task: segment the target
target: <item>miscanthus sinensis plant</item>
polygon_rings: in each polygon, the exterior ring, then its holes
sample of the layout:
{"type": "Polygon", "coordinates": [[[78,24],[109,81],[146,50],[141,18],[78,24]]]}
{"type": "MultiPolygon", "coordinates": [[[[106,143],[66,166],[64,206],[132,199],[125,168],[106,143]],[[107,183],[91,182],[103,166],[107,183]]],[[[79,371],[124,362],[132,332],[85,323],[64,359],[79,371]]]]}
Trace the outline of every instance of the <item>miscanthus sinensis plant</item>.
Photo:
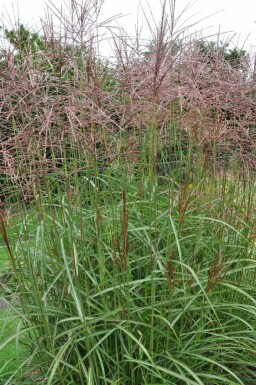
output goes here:
{"type": "Polygon", "coordinates": [[[146,51],[139,39],[132,40],[121,31],[119,36],[112,30],[116,59],[111,65],[104,62],[96,55],[102,22],[98,22],[100,3],[87,0],[82,2],[72,1],[68,14],[54,9],[62,26],[63,34],[57,36],[50,17],[43,22],[44,36],[24,34],[24,28],[13,30],[12,39],[15,50],[3,52],[1,94],[1,118],[5,123],[1,139],[1,173],[7,178],[3,192],[7,208],[1,210],[1,232],[9,254],[12,271],[4,290],[11,290],[12,316],[20,321],[15,331],[1,342],[0,348],[4,349],[13,341],[26,347],[27,352],[10,373],[0,372],[3,384],[73,384],[180,385],[252,384],[255,380],[255,330],[256,322],[255,299],[255,120],[254,81],[249,76],[249,58],[245,55],[236,63],[228,61],[223,47],[202,45],[200,41],[182,40],[183,30],[175,31],[174,2],[169,10],[165,3],[158,29],[152,31],[152,43],[146,51]]]}

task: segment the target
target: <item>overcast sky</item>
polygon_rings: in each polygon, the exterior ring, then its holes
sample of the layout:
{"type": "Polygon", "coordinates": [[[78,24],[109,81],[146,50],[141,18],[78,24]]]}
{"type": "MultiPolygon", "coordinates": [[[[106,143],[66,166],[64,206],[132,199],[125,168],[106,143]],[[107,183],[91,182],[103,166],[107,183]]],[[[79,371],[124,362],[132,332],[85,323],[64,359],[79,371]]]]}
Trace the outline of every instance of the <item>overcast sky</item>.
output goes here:
{"type": "MultiPolygon", "coordinates": [[[[210,35],[219,32],[229,32],[230,37],[236,33],[233,39],[233,43],[241,47],[244,42],[246,49],[256,51],[256,0],[245,0],[241,1],[235,0],[198,0],[190,3],[189,9],[183,15],[180,21],[181,25],[184,21],[186,25],[192,24],[200,20],[203,20],[192,28],[198,31],[203,30],[205,35],[210,35]]],[[[17,17],[17,9],[19,9],[19,17],[21,21],[30,26],[34,25],[38,25],[38,19],[44,15],[45,3],[43,0],[17,0],[12,2],[11,0],[0,0],[0,15],[3,21],[3,15],[7,13],[13,21],[15,12],[17,17]]],[[[103,11],[103,17],[107,18],[114,15],[120,14],[127,15],[119,20],[119,24],[121,24],[131,33],[134,31],[136,23],[139,4],[139,0],[105,0],[103,11]]],[[[148,9],[148,3],[155,18],[159,17],[160,13],[160,0],[141,0],[140,2],[143,6],[145,10],[148,9]]],[[[177,12],[177,16],[188,4],[188,0],[176,0],[177,12]]],[[[64,3],[64,0],[52,0],[57,7],[64,3]]],[[[143,21],[143,12],[139,11],[139,20],[143,21]]]]}

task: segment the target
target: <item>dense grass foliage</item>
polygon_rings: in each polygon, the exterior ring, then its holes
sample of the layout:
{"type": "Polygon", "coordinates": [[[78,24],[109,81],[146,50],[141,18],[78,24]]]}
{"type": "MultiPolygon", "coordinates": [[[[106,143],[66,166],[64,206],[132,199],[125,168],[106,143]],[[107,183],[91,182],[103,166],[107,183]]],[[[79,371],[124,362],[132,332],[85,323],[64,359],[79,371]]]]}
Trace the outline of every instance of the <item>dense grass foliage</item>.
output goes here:
{"type": "Polygon", "coordinates": [[[2,186],[3,203],[0,208],[0,229],[8,260],[3,260],[0,279],[2,300],[6,305],[1,312],[0,363],[0,384],[83,385],[252,385],[256,380],[255,350],[256,306],[256,242],[255,121],[254,81],[249,73],[249,59],[244,51],[227,53],[226,48],[200,41],[183,41],[179,32],[175,33],[171,24],[174,20],[164,7],[158,30],[153,32],[149,52],[122,35],[113,39],[116,50],[116,60],[110,66],[96,56],[97,2],[88,1],[80,2],[71,1],[70,20],[67,15],[59,14],[65,33],[57,38],[53,27],[47,19],[43,25],[45,37],[30,33],[23,26],[8,32],[16,51],[5,52],[2,60],[1,117],[5,122],[5,128],[1,133],[1,172],[5,182],[2,186]]]}
{"type": "Polygon", "coordinates": [[[38,196],[36,201],[23,209],[22,222],[20,216],[10,222],[8,239],[12,247],[12,261],[22,308],[23,331],[31,354],[31,360],[23,362],[21,370],[14,371],[11,383],[40,381],[46,384],[214,384],[249,384],[254,381],[255,357],[255,221],[250,211],[255,205],[255,180],[249,180],[241,186],[228,176],[206,178],[191,184],[157,183],[157,178],[145,175],[125,174],[125,170],[120,170],[120,178],[116,169],[101,176],[100,180],[83,177],[66,180],[67,190],[61,189],[57,195],[38,196]]]}
{"type": "Polygon", "coordinates": [[[17,315],[14,316],[13,313],[5,309],[4,312],[1,308],[0,325],[1,331],[0,340],[4,346],[1,345],[0,360],[0,383],[5,384],[8,378],[12,377],[27,356],[27,352],[25,346],[21,344],[19,337],[19,331],[21,327],[21,322],[17,322],[17,315]],[[17,333],[16,338],[13,338],[13,335],[17,333]],[[5,342],[9,340],[8,344],[5,342]]]}

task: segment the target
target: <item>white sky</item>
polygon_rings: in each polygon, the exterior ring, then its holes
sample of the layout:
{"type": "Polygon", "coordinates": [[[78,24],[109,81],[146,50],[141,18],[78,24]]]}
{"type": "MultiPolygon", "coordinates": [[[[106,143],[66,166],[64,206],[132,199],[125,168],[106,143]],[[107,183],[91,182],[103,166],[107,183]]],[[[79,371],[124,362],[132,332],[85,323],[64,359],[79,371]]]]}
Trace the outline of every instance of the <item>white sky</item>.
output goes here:
{"type": "MultiPolygon", "coordinates": [[[[221,33],[228,32],[231,37],[236,33],[235,37],[232,40],[234,44],[240,47],[244,44],[246,49],[250,51],[256,51],[256,0],[198,0],[190,3],[190,7],[183,15],[181,19],[187,26],[202,19],[202,21],[191,29],[199,31],[203,29],[205,35],[216,34],[219,30],[221,33]],[[189,18],[187,22],[184,21],[189,18]],[[210,16],[215,13],[217,14],[210,16]]],[[[43,0],[16,0],[12,2],[12,0],[0,0],[0,18],[5,21],[4,14],[8,13],[11,19],[14,20],[14,12],[17,17],[17,9],[19,9],[19,17],[20,21],[29,26],[37,25],[38,19],[44,15],[45,4],[43,0]]],[[[123,25],[130,33],[134,32],[137,19],[137,13],[139,4],[139,0],[105,0],[103,11],[103,18],[119,14],[127,15],[119,20],[119,24],[123,25]]],[[[160,13],[160,0],[140,0],[145,10],[148,9],[148,2],[155,18],[159,17],[160,13]]],[[[177,16],[188,4],[188,0],[176,0],[177,12],[177,16]]],[[[64,0],[53,0],[53,3],[57,6],[64,3],[64,0]]],[[[139,20],[143,20],[143,12],[139,11],[139,20]]]]}

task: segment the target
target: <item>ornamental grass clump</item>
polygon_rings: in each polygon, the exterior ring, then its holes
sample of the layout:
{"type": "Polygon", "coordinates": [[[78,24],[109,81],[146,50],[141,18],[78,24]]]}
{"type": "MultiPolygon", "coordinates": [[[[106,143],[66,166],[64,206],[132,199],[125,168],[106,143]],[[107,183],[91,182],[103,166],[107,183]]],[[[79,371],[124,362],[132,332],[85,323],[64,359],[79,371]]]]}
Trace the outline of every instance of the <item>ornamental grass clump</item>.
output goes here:
{"type": "Polygon", "coordinates": [[[0,372],[0,378],[3,384],[112,385],[164,384],[169,385],[249,385],[255,382],[255,332],[256,322],[255,299],[255,208],[255,120],[254,81],[249,75],[249,56],[241,52],[235,60],[226,47],[200,40],[183,38],[184,29],[175,31],[174,1],[169,11],[165,2],[158,29],[152,31],[152,40],[146,51],[139,39],[132,40],[121,31],[119,36],[112,30],[116,58],[109,64],[97,55],[101,28],[109,28],[109,22],[99,21],[101,3],[89,1],[71,1],[68,13],[53,9],[62,27],[58,35],[49,17],[43,23],[44,36],[28,33],[23,25],[9,32],[13,50],[3,52],[2,75],[0,90],[2,122],[6,123],[1,135],[1,173],[6,182],[1,194],[6,206],[1,208],[0,230],[9,255],[9,274],[2,289],[16,326],[7,338],[1,338],[0,351],[15,345],[25,349],[21,360],[18,356],[12,369],[0,372]]]}

